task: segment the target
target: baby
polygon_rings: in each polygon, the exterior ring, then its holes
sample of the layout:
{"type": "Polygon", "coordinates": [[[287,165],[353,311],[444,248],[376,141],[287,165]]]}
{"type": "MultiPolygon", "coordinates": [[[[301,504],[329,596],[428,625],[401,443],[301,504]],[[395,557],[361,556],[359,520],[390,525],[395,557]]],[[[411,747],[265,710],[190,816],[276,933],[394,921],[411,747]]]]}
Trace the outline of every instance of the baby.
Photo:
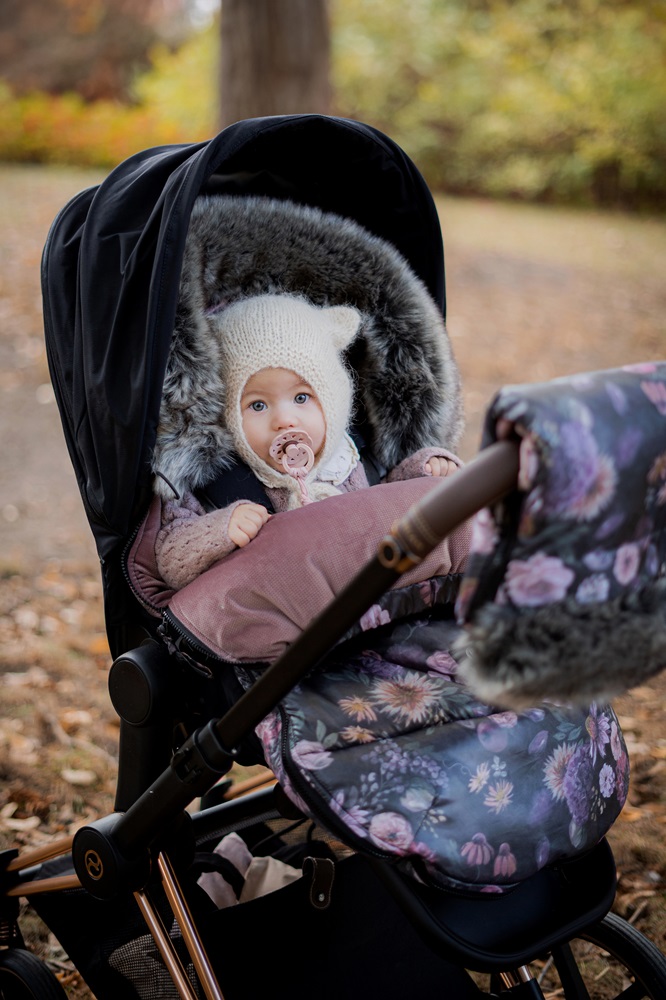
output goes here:
{"type": "MultiPolygon", "coordinates": [[[[341,356],[357,335],[361,322],[360,312],[348,306],[318,307],[300,297],[285,295],[260,295],[234,303],[214,318],[226,393],[225,418],[237,454],[261,482],[276,513],[344,492],[369,487],[356,445],[347,431],[353,408],[353,378],[341,356]]],[[[178,590],[236,548],[248,545],[271,516],[263,505],[241,498],[221,509],[206,512],[193,493],[162,503],[162,525],[154,547],[160,577],[171,587],[178,590]]],[[[463,463],[444,448],[427,448],[415,453],[389,472],[387,482],[423,475],[447,476],[463,463]]]]}

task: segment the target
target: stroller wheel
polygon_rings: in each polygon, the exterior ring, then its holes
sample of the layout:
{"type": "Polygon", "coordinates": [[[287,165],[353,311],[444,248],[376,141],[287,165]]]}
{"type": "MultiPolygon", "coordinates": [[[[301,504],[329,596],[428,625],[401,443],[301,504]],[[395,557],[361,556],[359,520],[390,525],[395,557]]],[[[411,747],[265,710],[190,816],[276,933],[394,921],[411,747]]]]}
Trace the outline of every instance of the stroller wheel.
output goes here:
{"type": "Polygon", "coordinates": [[[66,1000],[66,993],[47,965],[30,952],[21,948],[11,948],[0,951],[0,1000],[66,1000]]]}
{"type": "MultiPolygon", "coordinates": [[[[620,917],[610,912],[605,918],[562,946],[555,949],[541,961],[532,963],[530,969],[542,991],[528,995],[560,998],[564,1000],[619,1000],[630,997],[634,1000],[663,1000],[666,996],[666,958],[651,941],[620,917]]],[[[493,976],[491,988],[498,989],[497,996],[504,996],[493,976]]]]}

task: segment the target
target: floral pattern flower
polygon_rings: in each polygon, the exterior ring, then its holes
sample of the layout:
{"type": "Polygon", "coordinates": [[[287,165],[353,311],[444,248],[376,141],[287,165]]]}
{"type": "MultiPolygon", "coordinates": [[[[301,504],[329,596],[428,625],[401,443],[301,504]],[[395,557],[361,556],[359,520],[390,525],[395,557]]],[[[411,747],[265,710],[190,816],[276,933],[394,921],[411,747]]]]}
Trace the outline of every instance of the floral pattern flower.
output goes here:
{"type": "Polygon", "coordinates": [[[569,763],[576,749],[574,744],[559,744],[548,759],[544,768],[545,783],[555,800],[565,799],[564,780],[569,763]]]}
{"type": "Polygon", "coordinates": [[[512,560],[509,564],[506,572],[507,590],[512,601],[517,605],[539,606],[563,599],[574,577],[574,573],[563,564],[562,560],[539,552],[532,556],[527,560],[512,560]]]}
{"type": "Polygon", "coordinates": [[[462,847],[460,853],[466,860],[468,864],[478,866],[488,864],[495,854],[494,850],[488,842],[483,833],[476,833],[471,840],[465,843],[462,847]]]}
{"type": "Polygon", "coordinates": [[[598,754],[603,757],[606,745],[610,742],[610,719],[603,713],[599,712],[596,704],[593,704],[586,719],[585,727],[589,735],[590,742],[589,747],[589,751],[594,763],[598,754]]]}
{"type": "Polygon", "coordinates": [[[620,546],[617,551],[614,563],[613,571],[615,576],[619,583],[625,586],[632,582],[636,578],[640,563],[640,548],[634,543],[627,543],[620,546]]]}
{"type": "Polygon", "coordinates": [[[373,816],[369,828],[369,834],[372,841],[396,853],[403,853],[409,848],[413,841],[413,830],[407,819],[403,815],[393,812],[386,812],[373,816]]]}
{"type": "Polygon", "coordinates": [[[373,696],[376,704],[384,711],[408,725],[423,721],[431,715],[433,706],[439,703],[439,689],[438,682],[433,682],[429,677],[410,671],[398,679],[381,681],[374,687],[373,696]]]}
{"type": "Polygon", "coordinates": [[[509,843],[501,843],[495,859],[493,870],[493,875],[508,878],[514,875],[517,869],[517,864],[515,856],[511,852],[509,843]]]}
{"type": "Polygon", "coordinates": [[[390,621],[390,616],[388,611],[376,603],[360,618],[360,629],[364,631],[380,627],[390,621]]]}

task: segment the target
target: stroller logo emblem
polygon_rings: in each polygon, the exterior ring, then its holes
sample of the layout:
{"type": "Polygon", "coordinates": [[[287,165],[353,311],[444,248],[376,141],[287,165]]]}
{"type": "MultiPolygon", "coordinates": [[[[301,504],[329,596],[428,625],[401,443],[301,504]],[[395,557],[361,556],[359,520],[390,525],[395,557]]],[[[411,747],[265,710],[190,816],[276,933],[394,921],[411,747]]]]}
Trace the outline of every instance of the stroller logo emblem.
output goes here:
{"type": "Polygon", "coordinates": [[[85,869],[89,877],[97,882],[103,875],[104,867],[101,857],[96,850],[90,849],[85,853],[84,860],[85,869]]]}

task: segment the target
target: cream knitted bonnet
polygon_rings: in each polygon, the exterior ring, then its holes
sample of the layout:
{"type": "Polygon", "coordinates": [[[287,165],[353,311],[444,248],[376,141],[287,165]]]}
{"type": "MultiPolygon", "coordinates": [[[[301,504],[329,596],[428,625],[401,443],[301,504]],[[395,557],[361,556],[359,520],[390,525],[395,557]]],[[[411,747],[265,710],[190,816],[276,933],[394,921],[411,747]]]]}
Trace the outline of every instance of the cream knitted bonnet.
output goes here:
{"type": "MultiPolygon", "coordinates": [[[[222,375],[226,388],[226,421],[237,452],[267,487],[287,487],[298,492],[297,484],[281,473],[277,473],[250,448],[242,428],[240,402],[244,387],[251,376],[266,368],[283,368],[294,371],[312,387],[321,404],[326,424],[326,436],[322,452],[307,480],[314,481],[318,467],[325,465],[341,446],[351,415],[353,396],[353,386],[351,376],[341,357],[342,351],[354,340],[362,318],[356,309],[347,306],[317,307],[303,298],[287,294],[267,294],[239,300],[214,317],[214,323],[221,354],[222,375]]],[[[322,496],[338,491],[328,489],[322,496]]]]}

